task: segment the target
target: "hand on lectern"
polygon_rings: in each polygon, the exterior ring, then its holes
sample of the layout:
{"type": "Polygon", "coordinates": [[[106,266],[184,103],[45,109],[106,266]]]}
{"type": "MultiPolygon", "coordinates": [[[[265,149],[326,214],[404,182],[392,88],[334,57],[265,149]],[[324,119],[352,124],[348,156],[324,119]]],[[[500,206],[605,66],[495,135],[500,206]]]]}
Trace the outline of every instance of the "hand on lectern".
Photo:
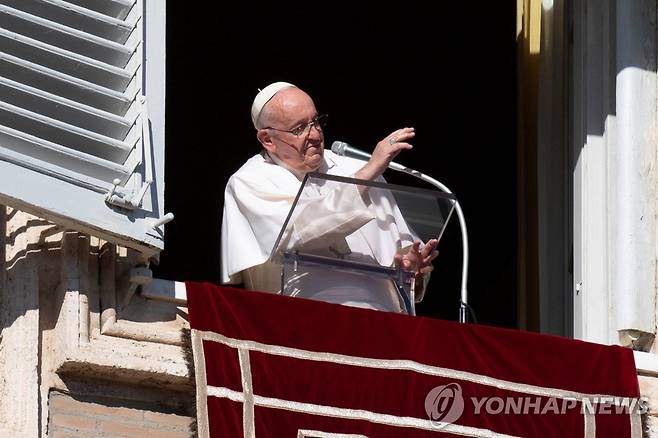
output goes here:
{"type": "Polygon", "coordinates": [[[416,240],[407,253],[395,255],[395,261],[396,265],[407,271],[414,272],[417,279],[422,276],[431,272],[433,269],[432,261],[437,257],[439,253],[436,249],[438,245],[438,239],[431,239],[421,248],[421,240],[416,240]]]}

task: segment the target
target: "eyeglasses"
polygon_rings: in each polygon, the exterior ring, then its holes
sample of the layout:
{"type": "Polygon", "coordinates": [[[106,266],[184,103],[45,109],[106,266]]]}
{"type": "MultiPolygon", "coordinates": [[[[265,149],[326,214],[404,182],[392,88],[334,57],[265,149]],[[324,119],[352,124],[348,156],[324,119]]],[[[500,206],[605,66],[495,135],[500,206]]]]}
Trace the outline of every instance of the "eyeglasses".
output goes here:
{"type": "Polygon", "coordinates": [[[310,122],[301,124],[291,130],[287,130],[270,127],[266,127],[262,129],[270,129],[281,132],[285,132],[290,133],[298,137],[305,135],[310,131],[311,127],[314,127],[321,132],[326,125],[328,116],[327,114],[316,115],[316,116],[312,118],[310,122]]]}

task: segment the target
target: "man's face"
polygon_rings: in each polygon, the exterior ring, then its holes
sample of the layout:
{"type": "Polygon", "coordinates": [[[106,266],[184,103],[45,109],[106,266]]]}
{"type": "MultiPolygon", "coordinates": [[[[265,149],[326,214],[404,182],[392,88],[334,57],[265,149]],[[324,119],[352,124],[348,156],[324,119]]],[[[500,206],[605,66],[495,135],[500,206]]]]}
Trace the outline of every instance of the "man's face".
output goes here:
{"type": "Polygon", "coordinates": [[[264,129],[268,134],[263,136],[259,135],[259,139],[268,152],[275,155],[287,166],[292,170],[304,173],[317,170],[322,162],[324,146],[324,140],[323,133],[316,119],[317,113],[315,106],[309,95],[297,88],[288,88],[279,92],[267,105],[272,105],[272,115],[268,123],[269,129],[264,129]]]}

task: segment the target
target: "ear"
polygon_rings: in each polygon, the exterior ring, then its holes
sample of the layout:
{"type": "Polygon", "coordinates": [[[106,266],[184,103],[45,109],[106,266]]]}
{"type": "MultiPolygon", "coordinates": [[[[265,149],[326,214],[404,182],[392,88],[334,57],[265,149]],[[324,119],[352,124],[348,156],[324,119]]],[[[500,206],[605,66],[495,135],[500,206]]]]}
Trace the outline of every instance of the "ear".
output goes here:
{"type": "Polygon", "coordinates": [[[275,145],[273,144],[271,136],[269,135],[269,131],[266,129],[259,129],[257,132],[257,138],[258,140],[265,149],[269,152],[275,152],[275,145]]]}

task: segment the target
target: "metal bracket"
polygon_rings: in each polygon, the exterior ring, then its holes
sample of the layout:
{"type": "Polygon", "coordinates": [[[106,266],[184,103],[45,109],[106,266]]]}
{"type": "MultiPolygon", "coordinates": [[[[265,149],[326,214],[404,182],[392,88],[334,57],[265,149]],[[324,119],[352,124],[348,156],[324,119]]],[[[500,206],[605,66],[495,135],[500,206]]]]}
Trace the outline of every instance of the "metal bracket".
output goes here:
{"type": "Polygon", "coordinates": [[[153,181],[149,180],[146,180],[138,192],[132,198],[124,198],[116,193],[116,189],[120,181],[116,178],[113,182],[113,186],[106,196],[106,202],[109,204],[130,210],[134,210],[141,206],[144,196],[153,181]]]}
{"type": "Polygon", "coordinates": [[[159,227],[168,223],[174,219],[174,214],[170,212],[166,214],[162,217],[157,219],[153,219],[149,220],[149,227],[152,229],[157,231],[159,227]]]}

